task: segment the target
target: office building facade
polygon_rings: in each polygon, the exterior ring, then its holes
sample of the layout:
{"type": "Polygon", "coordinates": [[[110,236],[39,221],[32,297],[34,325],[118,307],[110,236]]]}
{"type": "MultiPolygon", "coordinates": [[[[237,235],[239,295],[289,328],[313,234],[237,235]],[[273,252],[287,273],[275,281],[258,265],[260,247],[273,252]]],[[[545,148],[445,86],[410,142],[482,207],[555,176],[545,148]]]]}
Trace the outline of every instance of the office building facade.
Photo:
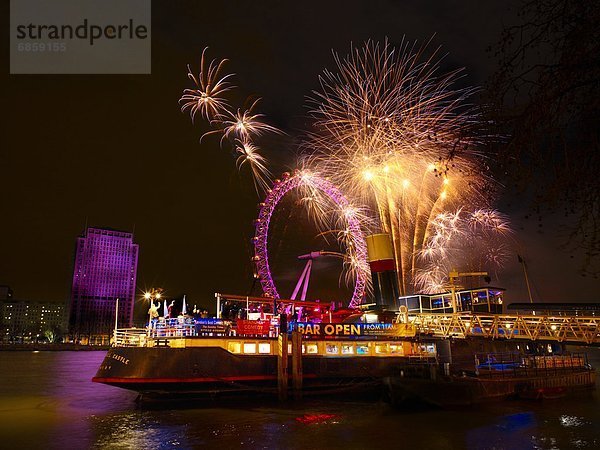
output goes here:
{"type": "Polygon", "coordinates": [[[67,307],[65,303],[57,303],[21,300],[0,300],[0,321],[1,341],[11,343],[36,342],[42,341],[49,342],[56,342],[62,339],[66,331],[67,307]]]}
{"type": "Polygon", "coordinates": [[[110,333],[115,325],[115,312],[118,298],[118,327],[132,327],[139,246],[134,243],[132,233],[109,229],[97,228],[87,228],[83,236],[77,238],[70,306],[69,331],[74,336],[110,333]]]}

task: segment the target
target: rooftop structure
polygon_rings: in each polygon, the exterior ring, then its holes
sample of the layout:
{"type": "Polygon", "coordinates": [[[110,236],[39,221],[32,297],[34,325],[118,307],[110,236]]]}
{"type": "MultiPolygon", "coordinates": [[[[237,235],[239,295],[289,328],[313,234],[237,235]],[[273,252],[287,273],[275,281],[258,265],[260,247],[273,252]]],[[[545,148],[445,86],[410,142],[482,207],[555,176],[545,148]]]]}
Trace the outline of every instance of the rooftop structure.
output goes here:
{"type": "Polygon", "coordinates": [[[2,301],[11,300],[13,296],[13,292],[11,288],[9,286],[5,285],[0,285],[0,301],[2,301]]]}

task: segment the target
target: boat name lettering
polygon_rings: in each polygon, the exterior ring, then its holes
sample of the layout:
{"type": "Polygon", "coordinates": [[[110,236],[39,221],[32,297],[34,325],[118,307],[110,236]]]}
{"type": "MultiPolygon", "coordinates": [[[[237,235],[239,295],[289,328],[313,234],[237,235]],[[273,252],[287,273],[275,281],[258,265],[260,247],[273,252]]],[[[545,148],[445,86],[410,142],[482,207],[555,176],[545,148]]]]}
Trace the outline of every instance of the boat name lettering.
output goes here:
{"type": "Polygon", "coordinates": [[[130,364],[129,363],[129,359],[126,358],[120,355],[112,353],[112,358],[126,365],[130,364]]]}

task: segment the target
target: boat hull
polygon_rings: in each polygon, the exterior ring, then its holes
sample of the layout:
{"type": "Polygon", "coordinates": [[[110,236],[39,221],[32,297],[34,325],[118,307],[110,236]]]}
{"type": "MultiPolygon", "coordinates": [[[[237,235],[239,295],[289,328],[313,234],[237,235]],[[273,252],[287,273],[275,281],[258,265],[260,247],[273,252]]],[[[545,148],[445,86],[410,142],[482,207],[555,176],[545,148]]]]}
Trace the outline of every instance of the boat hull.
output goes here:
{"type": "MultiPolygon", "coordinates": [[[[328,354],[323,349],[336,341],[308,341],[321,349],[319,354],[302,354],[301,386],[303,393],[341,393],[379,390],[387,394],[392,403],[399,405],[418,402],[440,406],[462,405],[519,396],[526,398],[546,398],[561,395],[575,389],[594,387],[595,373],[579,356],[568,357],[528,356],[514,352],[520,349],[518,343],[506,341],[491,341],[480,339],[461,340],[435,340],[436,357],[414,357],[410,341],[401,344],[407,353],[379,355],[374,351],[379,345],[360,345],[370,350],[368,355],[328,354]],[[492,361],[493,355],[500,355],[504,352],[514,359],[492,361]],[[535,362],[538,366],[529,366],[528,362],[535,362]]],[[[278,394],[278,357],[275,351],[277,340],[259,339],[196,339],[155,340],[154,346],[113,347],[109,350],[93,381],[139,392],[147,398],[155,396],[193,396],[237,394],[278,394]],[[257,349],[256,343],[268,344],[269,354],[245,354],[240,351],[245,341],[257,349]],[[236,354],[228,350],[232,343],[238,349],[236,354]]],[[[292,387],[292,357],[288,356],[288,386],[292,387]]],[[[532,349],[535,343],[527,343],[532,349]]]]}
{"type": "Polygon", "coordinates": [[[493,377],[459,376],[441,377],[434,379],[407,377],[391,377],[384,380],[387,395],[391,403],[399,407],[412,405],[419,403],[440,407],[463,406],[511,398],[534,399],[550,399],[563,397],[572,392],[595,389],[596,371],[584,368],[567,372],[555,371],[555,373],[535,376],[513,376],[493,377]]]}
{"type": "MultiPolygon", "coordinates": [[[[277,388],[277,355],[241,355],[233,354],[220,347],[163,348],[157,347],[114,347],[109,350],[93,381],[136,391],[145,394],[208,394],[242,392],[256,392],[275,393],[277,388]]],[[[304,355],[302,359],[303,391],[317,391],[371,387],[381,385],[383,379],[400,372],[409,364],[409,358],[403,356],[379,358],[351,357],[330,357],[304,355]]],[[[292,368],[291,357],[287,366],[292,368]]]]}

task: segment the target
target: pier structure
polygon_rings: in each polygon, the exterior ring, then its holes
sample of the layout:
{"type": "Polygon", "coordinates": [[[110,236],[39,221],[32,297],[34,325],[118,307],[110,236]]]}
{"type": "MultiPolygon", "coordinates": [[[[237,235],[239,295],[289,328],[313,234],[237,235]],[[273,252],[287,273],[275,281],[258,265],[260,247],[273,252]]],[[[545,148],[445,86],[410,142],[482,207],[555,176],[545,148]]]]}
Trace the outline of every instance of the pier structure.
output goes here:
{"type": "Polygon", "coordinates": [[[575,344],[600,345],[600,317],[594,316],[556,315],[557,316],[540,315],[459,313],[448,314],[432,313],[408,314],[408,323],[414,325],[419,335],[429,335],[441,338],[455,338],[462,339],[470,337],[479,337],[491,339],[504,339],[546,341],[552,341],[575,344]]]}

